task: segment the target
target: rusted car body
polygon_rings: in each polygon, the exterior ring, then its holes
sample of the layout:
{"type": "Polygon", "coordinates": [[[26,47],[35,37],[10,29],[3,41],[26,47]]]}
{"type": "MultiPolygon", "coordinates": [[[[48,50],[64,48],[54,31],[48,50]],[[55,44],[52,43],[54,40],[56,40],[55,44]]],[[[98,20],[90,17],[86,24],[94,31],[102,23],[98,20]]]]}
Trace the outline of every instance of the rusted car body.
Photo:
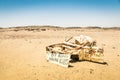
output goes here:
{"type": "MultiPolygon", "coordinates": [[[[104,55],[103,54],[104,50],[101,48],[97,47],[96,42],[95,40],[91,40],[93,39],[87,36],[80,35],[80,36],[71,37],[64,42],[63,43],[53,44],[46,47],[46,51],[48,55],[48,53],[53,54],[57,54],[55,53],[69,55],[70,57],[66,59],[67,61],[68,66],[69,64],[68,65],[69,61],[81,61],[79,60],[85,61],[83,60],[88,61],[90,61],[100,63],[104,63],[104,57],[103,59],[104,55]]],[[[47,60],[49,61],[49,59],[47,56],[47,60]]]]}

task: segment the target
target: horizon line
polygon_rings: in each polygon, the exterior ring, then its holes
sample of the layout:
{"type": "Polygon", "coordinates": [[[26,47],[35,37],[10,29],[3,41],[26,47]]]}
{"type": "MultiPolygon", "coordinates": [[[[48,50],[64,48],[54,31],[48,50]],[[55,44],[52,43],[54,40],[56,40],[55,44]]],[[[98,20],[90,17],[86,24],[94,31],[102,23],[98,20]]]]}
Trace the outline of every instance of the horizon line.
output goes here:
{"type": "Polygon", "coordinates": [[[1,28],[16,28],[20,27],[18,28],[22,27],[20,28],[27,27],[50,27],[63,28],[120,28],[120,26],[105,26],[107,27],[103,26],[62,26],[50,25],[22,25],[18,26],[12,26],[4,27],[0,27],[1,28]]]}

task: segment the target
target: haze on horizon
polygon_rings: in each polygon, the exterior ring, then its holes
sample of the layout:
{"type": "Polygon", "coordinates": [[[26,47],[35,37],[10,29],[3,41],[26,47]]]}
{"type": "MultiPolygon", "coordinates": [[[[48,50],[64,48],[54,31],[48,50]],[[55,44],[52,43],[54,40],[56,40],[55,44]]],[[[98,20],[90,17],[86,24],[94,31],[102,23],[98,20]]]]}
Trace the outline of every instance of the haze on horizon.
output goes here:
{"type": "Polygon", "coordinates": [[[39,25],[49,25],[65,27],[71,27],[69,26],[76,27],[92,26],[109,27],[120,27],[120,0],[0,0],[0,27],[9,27],[20,26],[39,25]]]}

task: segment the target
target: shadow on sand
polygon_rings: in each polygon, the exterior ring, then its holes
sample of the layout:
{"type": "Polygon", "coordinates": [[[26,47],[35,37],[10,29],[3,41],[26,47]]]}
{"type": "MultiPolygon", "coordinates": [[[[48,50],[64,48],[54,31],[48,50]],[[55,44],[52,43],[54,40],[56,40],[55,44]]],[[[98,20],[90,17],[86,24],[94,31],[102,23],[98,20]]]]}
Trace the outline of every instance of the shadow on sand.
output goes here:
{"type": "Polygon", "coordinates": [[[97,62],[86,60],[71,60],[70,63],[83,62],[87,62],[85,61],[95,63],[103,65],[108,65],[108,63],[106,62],[97,62]]]}

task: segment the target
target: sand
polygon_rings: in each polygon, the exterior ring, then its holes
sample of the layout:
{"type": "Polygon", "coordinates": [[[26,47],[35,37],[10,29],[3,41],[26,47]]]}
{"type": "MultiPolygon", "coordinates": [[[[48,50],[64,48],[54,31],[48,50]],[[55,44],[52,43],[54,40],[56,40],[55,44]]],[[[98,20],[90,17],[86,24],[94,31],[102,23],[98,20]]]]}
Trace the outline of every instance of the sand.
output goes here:
{"type": "Polygon", "coordinates": [[[67,29],[47,28],[44,30],[23,30],[25,29],[20,30],[4,29],[0,29],[0,80],[120,80],[120,30],[116,30],[110,29],[106,30],[102,29],[77,29],[71,28],[73,29],[67,29]],[[98,45],[99,46],[104,48],[104,59],[107,64],[105,65],[85,61],[79,62],[70,63],[71,67],[67,68],[65,68],[55,64],[47,62],[46,59],[46,51],[45,47],[51,44],[59,43],[64,42],[65,39],[71,36],[82,35],[80,34],[89,36],[96,40],[98,45]]]}

